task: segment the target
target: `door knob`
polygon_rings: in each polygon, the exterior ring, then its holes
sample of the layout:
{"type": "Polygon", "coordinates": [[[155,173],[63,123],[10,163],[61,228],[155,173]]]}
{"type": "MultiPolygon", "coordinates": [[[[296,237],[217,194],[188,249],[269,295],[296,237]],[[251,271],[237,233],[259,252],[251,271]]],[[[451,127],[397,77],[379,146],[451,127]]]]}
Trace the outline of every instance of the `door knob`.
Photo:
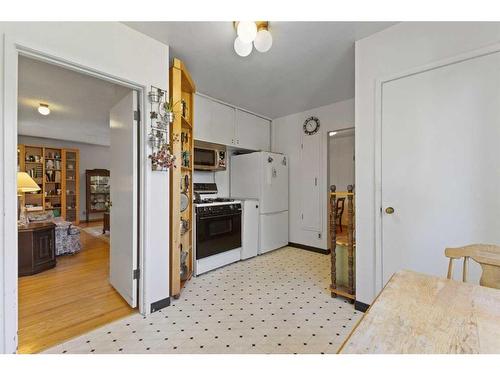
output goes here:
{"type": "Polygon", "coordinates": [[[393,207],[387,207],[385,210],[386,214],[393,214],[395,211],[393,207]]]}

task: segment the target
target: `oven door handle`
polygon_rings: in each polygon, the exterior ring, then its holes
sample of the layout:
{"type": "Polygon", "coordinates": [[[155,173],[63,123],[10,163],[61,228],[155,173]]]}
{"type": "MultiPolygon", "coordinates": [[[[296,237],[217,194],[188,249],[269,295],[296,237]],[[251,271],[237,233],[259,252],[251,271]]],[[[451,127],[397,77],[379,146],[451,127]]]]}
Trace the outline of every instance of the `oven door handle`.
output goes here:
{"type": "Polygon", "coordinates": [[[219,215],[215,216],[210,216],[202,217],[198,216],[198,220],[206,220],[220,218],[228,217],[241,216],[241,212],[238,213],[230,214],[219,215]]]}

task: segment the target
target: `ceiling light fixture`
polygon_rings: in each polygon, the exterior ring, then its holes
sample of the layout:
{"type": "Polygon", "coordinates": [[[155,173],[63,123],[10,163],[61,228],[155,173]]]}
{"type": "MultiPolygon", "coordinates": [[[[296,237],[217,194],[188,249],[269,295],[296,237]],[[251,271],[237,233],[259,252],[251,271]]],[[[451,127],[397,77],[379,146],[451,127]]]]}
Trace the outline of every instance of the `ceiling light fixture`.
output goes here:
{"type": "Polygon", "coordinates": [[[236,30],[237,36],[234,42],[234,49],[237,54],[242,57],[248,56],[252,52],[253,46],[258,51],[263,53],[269,51],[273,41],[271,33],[269,31],[269,21],[241,21],[239,22],[234,22],[234,26],[236,30]]]}
{"type": "Polygon", "coordinates": [[[46,116],[50,114],[50,109],[48,104],[40,103],[38,108],[38,112],[42,115],[46,116]]]}

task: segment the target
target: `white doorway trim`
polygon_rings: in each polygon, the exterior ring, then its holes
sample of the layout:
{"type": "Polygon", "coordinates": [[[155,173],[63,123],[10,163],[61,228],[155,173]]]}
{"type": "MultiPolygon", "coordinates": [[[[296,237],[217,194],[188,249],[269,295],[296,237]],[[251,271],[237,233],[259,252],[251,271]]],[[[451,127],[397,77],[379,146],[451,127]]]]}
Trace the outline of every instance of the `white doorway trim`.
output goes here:
{"type": "Polygon", "coordinates": [[[375,114],[374,145],[375,195],[374,204],[375,222],[374,226],[375,240],[374,246],[375,252],[374,277],[373,284],[374,286],[373,295],[377,295],[383,287],[383,249],[382,226],[382,140],[382,129],[383,87],[386,83],[450,65],[500,52],[500,42],[489,46],[463,53],[457,55],[449,58],[443,59],[398,73],[381,79],[377,79],[375,83],[375,114]]]}
{"type": "MultiPolygon", "coordinates": [[[[139,108],[146,108],[146,96],[147,88],[124,77],[119,77],[102,71],[98,71],[85,66],[85,62],[69,61],[43,48],[24,42],[20,42],[8,35],[4,36],[4,61],[3,114],[4,150],[2,168],[3,187],[4,210],[0,223],[3,234],[3,264],[3,268],[0,273],[3,277],[0,282],[0,324],[3,324],[0,347],[4,352],[11,353],[16,351],[18,340],[17,336],[18,324],[18,299],[17,212],[16,188],[17,148],[18,56],[22,55],[69,69],[133,89],[139,93],[139,108]]],[[[146,182],[145,168],[139,167],[138,176],[138,183],[140,195],[138,200],[139,208],[138,216],[139,220],[138,234],[139,266],[141,276],[138,285],[139,293],[138,304],[140,313],[145,314],[149,312],[145,304],[146,300],[144,293],[145,274],[144,261],[146,218],[145,214],[146,194],[147,189],[146,182]]],[[[142,140],[147,138],[146,127],[141,125],[146,123],[145,111],[142,109],[138,140],[139,152],[138,166],[146,166],[146,148],[142,140]]]]}

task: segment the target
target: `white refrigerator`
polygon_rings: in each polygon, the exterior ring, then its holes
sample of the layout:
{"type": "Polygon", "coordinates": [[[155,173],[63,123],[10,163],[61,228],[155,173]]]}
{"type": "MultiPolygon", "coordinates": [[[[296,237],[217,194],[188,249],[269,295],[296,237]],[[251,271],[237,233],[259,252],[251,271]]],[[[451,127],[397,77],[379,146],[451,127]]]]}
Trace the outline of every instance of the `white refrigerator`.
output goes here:
{"type": "Polygon", "coordinates": [[[260,207],[259,220],[259,255],[266,252],[288,245],[288,161],[286,156],[282,154],[266,152],[256,152],[248,154],[236,155],[231,156],[230,170],[231,182],[230,189],[232,198],[251,198],[258,199],[260,207]]]}

